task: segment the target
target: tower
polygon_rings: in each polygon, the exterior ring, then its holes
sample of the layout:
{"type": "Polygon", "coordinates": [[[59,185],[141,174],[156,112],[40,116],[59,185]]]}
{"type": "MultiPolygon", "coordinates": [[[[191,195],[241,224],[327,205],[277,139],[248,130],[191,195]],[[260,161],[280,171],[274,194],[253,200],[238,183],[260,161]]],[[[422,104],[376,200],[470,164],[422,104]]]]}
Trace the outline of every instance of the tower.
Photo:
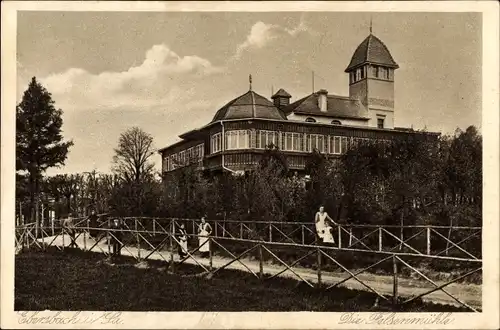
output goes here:
{"type": "Polygon", "coordinates": [[[357,47],[345,72],[349,74],[349,96],[354,99],[358,99],[367,107],[370,118],[368,125],[372,127],[385,128],[394,128],[394,73],[399,67],[383,42],[371,33],[371,29],[368,37],[357,47]]]}

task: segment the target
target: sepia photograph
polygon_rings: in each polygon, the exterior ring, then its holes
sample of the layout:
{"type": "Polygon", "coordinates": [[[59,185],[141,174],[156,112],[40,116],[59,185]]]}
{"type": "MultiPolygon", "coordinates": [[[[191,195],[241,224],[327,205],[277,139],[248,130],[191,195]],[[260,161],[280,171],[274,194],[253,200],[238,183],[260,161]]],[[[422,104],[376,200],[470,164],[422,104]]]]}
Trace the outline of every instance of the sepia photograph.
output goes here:
{"type": "MultiPolygon", "coordinates": [[[[15,105],[1,111],[11,113],[12,164],[8,220],[4,215],[4,164],[2,160],[2,222],[10,222],[14,323],[27,327],[54,325],[127,326],[123,312],[328,312],[337,318],[326,327],[353,326],[458,326],[455,315],[485,315],[485,295],[496,290],[485,289],[486,278],[498,284],[498,272],[485,274],[486,235],[498,235],[485,227],[485,221],[499,223],[497,210],[485,209],[488,196],[484,193],[487,171],[499,171],[485,166],[485,144],[498,148],[498,141],[485,141],[484,13],[480,11],[416,11],[364,10],[337,11],[288,7],[275,2],[271,9],[225,10],[221,2],[211,10],[108,10],[59,8],[15,11],[15,75],[10,83],[15,105]]],[[[242,325],[230,321],[216,326],[234,328],[242,325]]],[[[2,133],[2,159],[7,147],[2,133]]],[[[498,255],[490,268],[498,268],[498,255]]],[[[491,206],[498,208],[498,194],[491,206]]]]}

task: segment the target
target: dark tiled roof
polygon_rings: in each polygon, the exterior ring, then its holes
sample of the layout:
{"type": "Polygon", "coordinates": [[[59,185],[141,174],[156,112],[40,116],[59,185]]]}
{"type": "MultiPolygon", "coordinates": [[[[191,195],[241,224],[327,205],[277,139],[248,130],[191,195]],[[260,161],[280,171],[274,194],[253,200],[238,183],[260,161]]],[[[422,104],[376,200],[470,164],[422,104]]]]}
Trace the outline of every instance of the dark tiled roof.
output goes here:
{"type": "Polygon", "coordinates": [[[362,64],[366,63],[379,64],[395,68],[399,67],[393,58],[385,44],[378,38],[372,34],[371,34],[358,46],[353,55],[350,63],[344,72],[347,72],[356,67],[362,64]]]}
{"type": "Polygon", "coordinates": [[[270,101],[264,97],[252,91],[248,91],[248,92],[232,100],[219,110],[218,110],[213,119],[212,122],[223,120],[232,119],[255,118],[286,120],[286,115],[270,101]]]}
{"type": "Polygon", "coordinates": [[[327,95],[327,111],[323,112],[319,109],[318,102],[319,93],[314,93],[296,101],[285,108],[284,111],[287,115],[292,112],[297,113],[315,115],[319,115],[335,117],[365,119],[369,118],[367,108],[358,100],[346,97],[334,95],[327,95]]]}
{"type": "Polygon", "coordinates": [[[283,97],[290,98],[291,96],[290,94],[283,89],[279,89],[272,97],[274,99],[276,97],[283,97]]]}

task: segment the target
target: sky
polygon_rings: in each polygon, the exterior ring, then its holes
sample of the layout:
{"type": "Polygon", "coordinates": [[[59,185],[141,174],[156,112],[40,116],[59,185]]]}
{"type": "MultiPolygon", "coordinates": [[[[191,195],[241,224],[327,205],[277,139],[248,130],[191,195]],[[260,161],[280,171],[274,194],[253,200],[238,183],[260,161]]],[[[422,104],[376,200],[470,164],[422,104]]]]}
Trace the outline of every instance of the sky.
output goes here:
{"type": "MultiPolygon", "coordinates": [[[[52,95],[57,108],[63,109],[63,136],[74,142],[64,166],[49,170],[48,174],[93,171],[110,173],[113,151],[122,132],[136,125],[153,136],[155,148],[162,148],[179,140],[178,135],[206,124],[225,103],[248,91],[248,75],[252,74],[254,91],[270,99],[272,90],[283,88],[292,95],[292,102],[312,92],[312,71],[316,72],[314,90],[327,89],[330,94],[348,95],[348,76],[344,72],[355,49],[369,34],[370,17],[373,22],[373,33],[383,41],[400,67],[395,73],[395,126],[429,130],[447,134],[474,125],[481,130],[481,13],[452,13],[260,12],[19,12],[17,36],[17,102],[21,100],[31,78],[35,76],[52,95]]],[[[155,154],[156,169],[160,169],[161,157],[155,154]]]]}

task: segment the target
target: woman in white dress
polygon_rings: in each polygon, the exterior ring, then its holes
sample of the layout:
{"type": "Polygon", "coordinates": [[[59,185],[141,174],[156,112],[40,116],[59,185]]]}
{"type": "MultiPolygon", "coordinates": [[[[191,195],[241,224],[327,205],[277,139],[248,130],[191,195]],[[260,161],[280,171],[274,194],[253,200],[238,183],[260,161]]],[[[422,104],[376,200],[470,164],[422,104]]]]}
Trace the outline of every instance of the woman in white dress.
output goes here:
{"type": "Polygon", "coordinates": [[[199,245],[200,247],[199,251],[201,252],[202,256],[203,257],[207,257],[209,252],[209,244],[208,240],[209,240],[208,236],[210,235],[212,230],[210,225],[206,222],[205,217],[202,217],[201,220],[198,230],[199,245]]]}
{"type": "Polygon", "coordinates": [[[187,254],[188,249],[187,240],[188,239],[187,232],[186,232],[184,224],[181,224],[179,230],[179,237],[178,235],[179,243],[179,252],[178,250],[179,256],[180,258],[184,258],[187,254]]]}
{"type": "Polygon", "coordinates": [[[321,240],[325,243],[335,243],[332,232],[332,228],[327,221],[336,225],[337,223],[324,211],[324,207],[320,206],[319,210],[315,216],[315,222],[316,230],[317,234],[321,240]]]}

